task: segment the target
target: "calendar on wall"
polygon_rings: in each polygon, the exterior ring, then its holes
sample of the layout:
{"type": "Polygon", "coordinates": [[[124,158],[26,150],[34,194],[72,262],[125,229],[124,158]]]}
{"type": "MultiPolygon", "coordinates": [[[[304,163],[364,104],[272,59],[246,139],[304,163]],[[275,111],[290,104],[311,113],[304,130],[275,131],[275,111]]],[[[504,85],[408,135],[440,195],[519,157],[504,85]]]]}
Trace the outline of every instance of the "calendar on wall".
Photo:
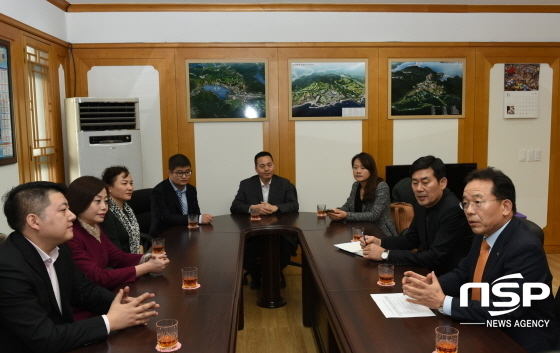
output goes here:
{"type": "Polygon", "coordinates": [[[504,81],[504,118],[538,118],[538,108],[540,64],[505,64],[504,81]]]}

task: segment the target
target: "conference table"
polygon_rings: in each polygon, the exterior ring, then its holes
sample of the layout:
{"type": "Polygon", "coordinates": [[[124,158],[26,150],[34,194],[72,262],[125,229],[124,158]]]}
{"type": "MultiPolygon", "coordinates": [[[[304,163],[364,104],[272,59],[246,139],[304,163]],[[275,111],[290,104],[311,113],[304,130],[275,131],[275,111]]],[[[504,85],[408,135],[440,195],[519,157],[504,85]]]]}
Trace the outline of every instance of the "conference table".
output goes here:
{"type": "MultiPolygon", "coordinates": [[[[189,229],[185,226],[175,226],[162,235],[166,242],[165,249],[171,263],[161,275],[143,275],[129,285],[133,296],[152,291],[157,296],[153,299],[160,304],[159,315],[144,326],[138,326],[111,333],[107,340],[74,350],[81,353],[98,352],[155,352],[156,339],[155,322],[160,319],[171,318],[179,320],[179,341],[183,347],[177,352],[235,352],[237,331],[244,325],[242,275],[243,244],[246,237],[264,234],[263,239],[278,234],[292,234],[298,237],[302,252],[302,287],[303,325],[312,327],[319,352],[386,352],[429,353],[434,350],[435,327],[449,325],[460,330],[459,351],[480,353],[506,351],[513,353],[526,351],[498,328],[460,324],[437,312],[435,316],[412,318],[385,318],[370,294],[387,293],[402,293],[401,279],[405,270],[413,270],[425,275],[428,271],[421,268],[395,267],[395,287],[382,287],[378,285],[377,263],[338,249],[333,245],[351,241],[351,227],[365,227],[365,234],[383,237],[382,232],[371,222],[331,222],[329,218],[320,218],[314,213],[301,212],[261,217],[261,221],[251,221],[249,215],[226,215],[214,217],[212,224],[200,225],[198,229],[189,229]],[[200,289],[184,290],[181,286],[181,267],[197,266],[200,289]]],[[[267,289],[277,292],[277,287],[267,289]]]]}

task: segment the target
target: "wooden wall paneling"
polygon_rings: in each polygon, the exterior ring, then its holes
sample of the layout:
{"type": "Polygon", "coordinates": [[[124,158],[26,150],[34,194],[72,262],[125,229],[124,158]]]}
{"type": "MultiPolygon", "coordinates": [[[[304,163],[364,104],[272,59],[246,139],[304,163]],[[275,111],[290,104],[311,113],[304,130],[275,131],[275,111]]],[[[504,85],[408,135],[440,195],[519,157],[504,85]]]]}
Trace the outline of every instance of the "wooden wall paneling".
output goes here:
{"type": "Polygon", "coordinates": [[[73,48],[73,61],[76,73],[76,96],[88,97],[87,82],[87,72],[94,66],[153,66],[159,73],[160,105],[162,149],[162,162],[163,178],[167,177],[167,161],[169,156],[179,152],[182,138],[182,145],[188,145],[187,137],[184,130],[180,132],[177,111],[176,93],[175,64],[174,48],[128,48],[124,49],[112,48],[107,48],[102,45],[98,45],[89,49],[73,48]]]}
{"type": "Polygon", "coordinates": [[[388,86],[391,75],[388,65],[390,59],[399,59],[414,58],[430,60],[432,58],[466,58],[465,77],[465,107],[464,118],[459,119],[458,132],[458,162],[465,162],[471,161],[472,157],[469,152],[473,144],[474,135],[472,127],[474,123],[475,113],[474,109],[475,105],[475,65],[476,53],[475,48],[450,46],[451,47],[417,48],[419,47],[404,48],[400,47],[396,48],[379,48],[379,63],[380,73],[379,88],[380,92],[379,107],[380,122],[383,121],[385,126],[380,128],[384,139],[386,135],[392,139],[383,143],[390,147],[385,147],[383,155],[388,164],[392,164],[392,146],[393,126],[392,119],[385,123],[382,118],[383,116],[387,119],[390,111],[388,86]]]}
{"type": "MultiPolygon", "coordinates": [[[[303,48],[298,46],[290,48],[282,47],[278,49],[279,77],[279,114],[281,123],[288,127],[287,136],[281,135],[282,143],[282,148],[287,150],[284,153],[284,159],[288,158],[289,163],[288,168],[283,170],[282,176],[289,178],[294,183],[296,177],[295,164],[295,120],[289,121],[290,111],[290,105],[289,86],[291,83],[289,65],[289,60],[294,59],[314,60],[333,59],[368,59],[368,77],[369,81],[367,102],[368,108],[368,119],[363,121],[362,127],[364,132],[362,134],[364,151],[372,153],[377,160],[377,153],[379,140],[377,136],[377,49],[364,46],[362,47],[352,47],[338,48],[329,46],[321,47],[323,43],[307,43],[311,47],[303,48]],[[370,131],[374,131],[374,135],[370,136],[370,131]]],[[[318,120],[316,124],[321,124],[318,120]]]]}
{"type": "Polygon", "coordinates": [[[26,113],[27,105],[25,100],[27,85],[26,87],[25,68],[25,49],[23,35],[23,31],[11,25],[0,21],[0,37],[10,42],[10,61],[12,85],[14,124],[16,135],[14,141],[16,145],[16,151],[18,159],[18,163],[19,179],[20,183],[31,180],[30,158],[28,150],[31,143],[27,134],[28,128],[28,122],[26,118],[26,113]]]}
{"type": "Polygon", "coordinates": [[[266,60],[268,63],[268,87],[269,122],[263,122],[263,145],[265,150],[269,150],[274,157],[277,171],[282,167],[282,161],[279,151],[278,102],[278,90],[274,83],[277,82],[277,65],[276,54],[277,50],[274,48],[228,48],[187,47],[185,48],[176,48],[176,70],[177,116],[180,121],[179,128],[183,131],[187,131],[190,137],[184,136],[180,136],[180,150],[188,152],[192,162],[195,156],[194,137],[194,123],[187,121],[186,60],[215,60],[218,62],[221,60],[266,60]]]}
{"type": "Polygon", "coordinates": [[[65,179],[65,171],[64,160],[62,128],[63,121],[62,120],[62,112],[60,90],[60,86],[67,87],[69,67],[68,60],[69,52],[67,48],[53,43],[51,59],[52,77],[53,109],[54,115],[57,119],[56,120],[55,136],[57,141],[60,141],[60,148],[56,150],[57,158],[55,162],[57,176],[57,180],[64,183],[68,183],[71,181],[65,179]],[[64,82],[59,82],[59,71],[61,67],[64,72],[64,82]]]}
{"type": "Polygon", "coordinates": [[[558,105],[559,89],[560,49],[545,47],[532,47],[529,52],[527,48],[513,47],[500,47],[494,48],[477,48],[477,79],[481,77],[477,87],[477,122],[475,126],[476,131],[475,156],[480,168],[487,166],[488,143],[488,118],[489,104],[488,99],[490,70],[496,63],[548,63],[553,71],[553,84],[552,97],[558,97],[552,100],[551,123],[551,154],[549,170],[549,180],[547,224],[544,228],[545,236],[545,252],[560,252],[560,222],[556,214],[560,209],[560,186],[557,181],[560,176],[560,163],[558,159],[560,148],[558,128],[558,105]]]}

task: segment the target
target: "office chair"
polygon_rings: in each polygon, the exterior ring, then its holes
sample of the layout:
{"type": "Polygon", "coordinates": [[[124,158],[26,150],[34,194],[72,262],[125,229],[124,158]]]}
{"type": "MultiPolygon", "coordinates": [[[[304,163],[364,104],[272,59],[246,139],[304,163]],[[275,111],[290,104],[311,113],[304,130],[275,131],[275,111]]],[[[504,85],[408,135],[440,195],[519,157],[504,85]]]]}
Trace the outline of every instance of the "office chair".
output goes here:
{"type": "Polygon", "coordinates": [[[7,235],[3,233],[0,233],[0,247],[7,238],[7,235]]]}
{"type": "Polygon", "coordinates": [[[535,223],[525,218],[518,217],[518,219],[522,221],[529,229],[529,231],[533,234],[540,240],[541,244],[544,244],[544,233],[541,227],[539,226],[535,223]]]}
{"type": "Polygon", "coordinates": [[[151,223],[151,198],[152,188],[147,188],[145,189],[140,189],[134,191],[131,198],[127,203],[133,211],[137,219],[139,225],[140,231],[141,242],[144,248],[145,253],[151,246],[151,242],[152,238],[149,234],[151,223]]]}

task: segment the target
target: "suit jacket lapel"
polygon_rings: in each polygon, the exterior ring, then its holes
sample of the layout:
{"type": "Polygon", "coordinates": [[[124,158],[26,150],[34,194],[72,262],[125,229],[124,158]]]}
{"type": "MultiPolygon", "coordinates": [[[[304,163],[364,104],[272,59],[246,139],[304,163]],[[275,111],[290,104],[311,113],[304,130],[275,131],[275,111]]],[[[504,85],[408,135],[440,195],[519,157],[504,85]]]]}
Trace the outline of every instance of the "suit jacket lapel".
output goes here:
{"type": "Polygon", "coordinates": [[[512,219],[508,225],[504,229],[500,234],[494,245],[491,250],[482,276],[482,281],[485,281],[486,279],[492,271],[493,267],[497,264],[500,259],[500,257],[503,253],[504,245],[509,241],[510,235],[513,231],[515,227],[516,220],[512,219]]]}
{"type": "Polygon", "coordinates": [[[180,214],[182,214],[182,210],[180,202],[177,194],[171,183],[168,178],[167,183],[168,184],[164,184],[169,196],[168,197],[172,199],[177,211],[180,214]]]}
{"type": "Polygon", "coordinates": [[[269,185],[268,203],[275,205],[277,203],[273,200],[275,200],[277,189],[278,191],[278,182],[275,177],[275,175],[274,174],[269,185]]]}
{"type": "MultiPolygon", "coordinates": [[[[43,280],[45,284],[51,305],[62,317],[52,286],[52,284],[45,265],[41,257],[35,248],[23,235],[19,234],[13,239],[15,243],[21,251],[24,258],[27,263],[40,275],[43,280]]],[[[60,286],[60,280],[59,282],[59,288],[60,286]]]]}

